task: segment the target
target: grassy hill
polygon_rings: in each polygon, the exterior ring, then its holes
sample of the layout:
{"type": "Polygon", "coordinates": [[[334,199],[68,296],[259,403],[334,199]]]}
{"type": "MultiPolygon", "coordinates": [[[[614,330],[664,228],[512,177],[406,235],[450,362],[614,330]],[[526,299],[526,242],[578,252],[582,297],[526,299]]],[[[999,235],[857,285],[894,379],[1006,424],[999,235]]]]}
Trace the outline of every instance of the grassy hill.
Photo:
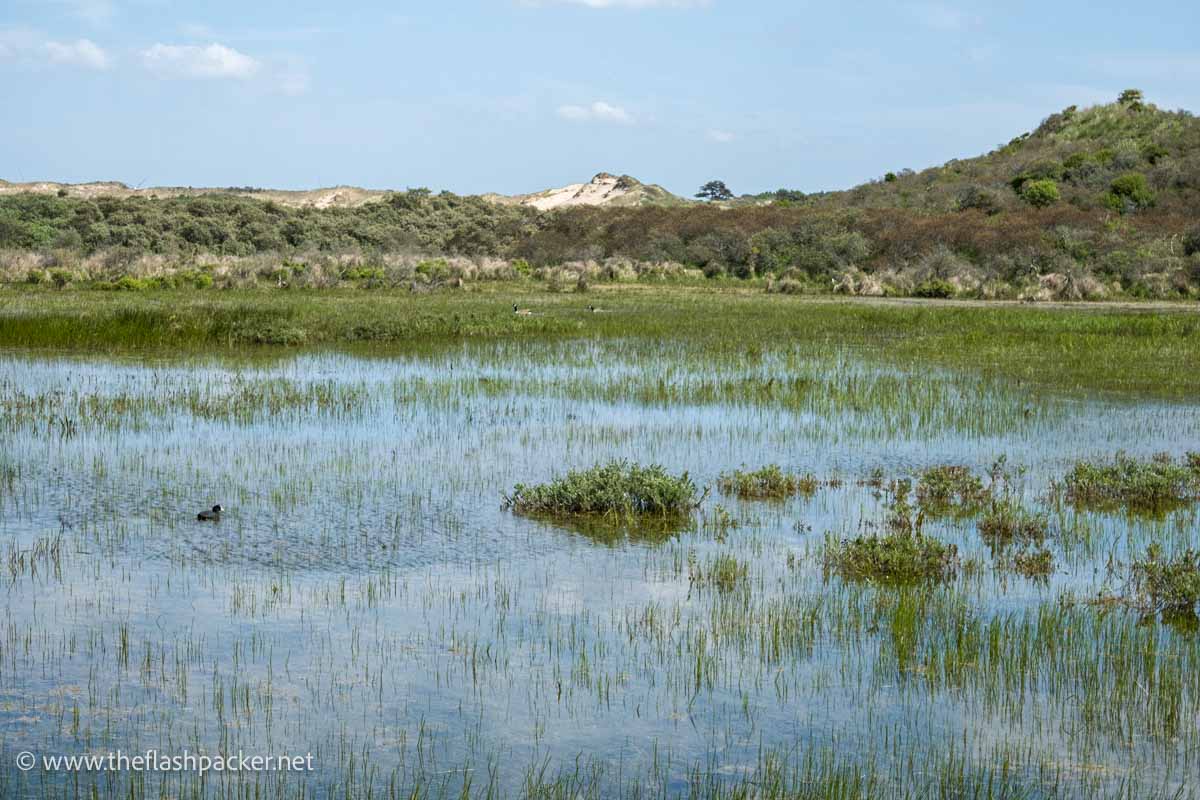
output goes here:
{"type": "Polygon", "coordinates": [[[899,170],[849,190],[808,195],[785,191],[744,198],[740,202],[797,202],[836,207],[913,209],[938,214],[973,207],[990,213],[1032,205],[1064,202],[1081,209],[1102,208],[1125,212],[1141,210],[1152,205],[1190,213],[1200,207],[1200,119],[1185,111],[1165,111],[1143,101],[1138,91],[1132,89],[1114,103],[1080,109],[1073,105],[1046,118],[1036,130],[1022,134],[984,156],[953,161],[920,171],[899,170]],[[1044,182],[1053,181],[1058,200],[1044,182]]]}

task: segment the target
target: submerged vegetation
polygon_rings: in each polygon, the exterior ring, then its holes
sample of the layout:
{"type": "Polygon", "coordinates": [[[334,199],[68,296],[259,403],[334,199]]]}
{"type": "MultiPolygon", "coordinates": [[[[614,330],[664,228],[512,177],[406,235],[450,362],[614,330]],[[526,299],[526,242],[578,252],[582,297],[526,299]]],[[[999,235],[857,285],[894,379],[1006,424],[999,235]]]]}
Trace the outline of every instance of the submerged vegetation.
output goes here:
{"type": "Polygon", "coordinates": [[[517,484],[504,498],[504,506],[520,514],[555,516],[604,516],[624,518],[644,516],[682,516],[690,514],[697,504],[698,490],[687,474],[672,475],[659,465],[644,467],[624,461],[616,461],[584,470],[570,471],[563,477],[544,484],[532,485],[517,484]]]}

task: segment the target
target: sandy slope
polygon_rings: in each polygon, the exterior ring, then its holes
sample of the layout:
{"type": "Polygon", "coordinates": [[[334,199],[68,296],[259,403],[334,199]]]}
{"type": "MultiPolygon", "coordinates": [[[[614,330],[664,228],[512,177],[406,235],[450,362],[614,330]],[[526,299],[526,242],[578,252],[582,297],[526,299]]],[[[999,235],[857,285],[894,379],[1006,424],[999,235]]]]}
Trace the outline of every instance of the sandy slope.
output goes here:
{"type": "MultiPolygon", "coordinates": [[[[121,182],[98,182],[75,184],[52,182],[11,183],[0,180],[0,195],[23,192],[54,194],[64,190],[71,197],[93,198],[101,196],[162,198],[222,193],[273,201],[285,206],[325,208],[332,207],[355,207],[384,198],[389,191],[346,186],[297,191],[229,188],[162,187],[132,188],[121,182]]],[[[496,203],[527,205],[542,210],[576,206],[613,205],[623,206],[659,203],[682,202],[660,186],[643,184],[632,177],[599,173],[587,183],[579,183],[531,194],[511,196],[487,194],[482,197],[496,203]]]]}

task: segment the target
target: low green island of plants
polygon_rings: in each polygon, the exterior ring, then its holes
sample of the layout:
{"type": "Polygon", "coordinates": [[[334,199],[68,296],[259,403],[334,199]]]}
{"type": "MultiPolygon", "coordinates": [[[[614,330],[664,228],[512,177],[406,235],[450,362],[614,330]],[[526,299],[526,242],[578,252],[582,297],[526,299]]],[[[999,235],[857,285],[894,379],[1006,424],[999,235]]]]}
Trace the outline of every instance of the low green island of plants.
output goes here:
{"type": "Polygon", "coordinates": [[[1124,453],[1118,453],[1108,462],[1079,461],[1065,477],[1060,488],[1063,495],[1069,503],[1079,508],[1104,510],[1125,509],[1131,512],[1156,514],[1182,506],[1200,499],[1200,472],[1195,469],[1196,453],[1189,453],[1181,464],[1164,453],[1149,460],[1138,460],[1124,453]]]}
{"type": "Polygon", "coordinates": [[[504,496],[504,506],[519,514],[555,517],[603,517],[619,519],[633,519],[643,517],[685,517],[691,513],[699,501],[698,489],[686,472],[679,475],[672,475],[659,465],[642,466],[625,461],[613,461],[582,470],[570,471],[564,476],[546,483],[533,485],[517,484],[510,493],[504,496]]]}
{"type": "Polygon", "coordinates": [[[737,470],[722,474],[718,481],[718,488],[723,492],[734,495],[742,499],[785,499],[799,494],[812,495],[820,484],[816,477],[810,474],[798,475],[784,471],[779,465],[770,464],[753,471],[737,470]]]}

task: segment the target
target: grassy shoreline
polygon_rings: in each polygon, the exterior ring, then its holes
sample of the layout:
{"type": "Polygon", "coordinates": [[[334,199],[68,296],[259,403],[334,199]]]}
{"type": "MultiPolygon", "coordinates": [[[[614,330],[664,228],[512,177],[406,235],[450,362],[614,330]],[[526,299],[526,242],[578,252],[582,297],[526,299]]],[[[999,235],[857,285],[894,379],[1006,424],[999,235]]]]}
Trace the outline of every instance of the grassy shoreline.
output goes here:
{"type": "Polygon", "coordinates": [[[1004,376],[1040,385],[1182,400],[1200,394],[1200,316],[1195,305],[1038,306],[928,301],[874,301],[857,298],[804,298],[734,290],[663,287],[568,293],[539,293],[499,288],[414,294],[406,291],[236,290],[205,292],[182,290],[121,293],[90,291],[21,291],[0,293],[0,348],[36,351],[192,353],[245,351],[284,352],[298,348],[368,345],[394,350],[440,342],[519,340],[523,338],[596,339],[633,338],[679,342],[726,357],[740,350],[747,359],[781,348],[845,348],[897,364],[921,364],[1004,376]],[[513,314],[514,303],[530,314],[513,314]]]}

